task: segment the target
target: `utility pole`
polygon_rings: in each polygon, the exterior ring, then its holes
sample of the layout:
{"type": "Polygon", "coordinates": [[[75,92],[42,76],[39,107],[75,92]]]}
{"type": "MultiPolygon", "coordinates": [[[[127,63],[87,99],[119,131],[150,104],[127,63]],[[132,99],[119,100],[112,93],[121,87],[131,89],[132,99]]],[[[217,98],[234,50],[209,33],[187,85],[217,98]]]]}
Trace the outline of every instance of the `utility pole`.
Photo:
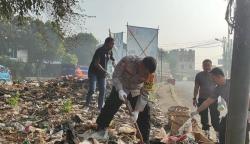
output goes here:
{"type": "Polygon", "coordinates": [[[162,81],[162,61],[163,53],[163,49],[160,49],[161,55],[161,83],[162,81]]]}
{"type": "Polygon", "coordinates": [[[224,36],[222,40],[223,46],[223,58],[222,56],[223,62],[223,70],[226,71],[225,66],[225,62],[226,64],[225,60],[225,56],[226,46],[225,38],[224,36]]]}
{"type": "Polygon", "coordinates": [[[234,31],[233,57],[232,58],[231,80],[230,91],[227,122],[226,133],[226,144],[245,144],[246,129],[247,123],[248,102],[249,98],[249,94],[250,72],[250,63],[249,61],[250,55],[250,0],[236,0],[235,22],[234,31]]]}
{"type": "Polygon", "coordinates": [[[224,72],[227,78],[228,76],[227,63],[228,63],[226,59],[227,59],[227,39],[228,38],[224,37],[221,39],[215,38],[216,41],[218,41],[222,43],[223,52],[222,57],[222,67],[224,72]]]}
{"type": "Polygon", "coordinates": [[[227,63],[227,38],[225,37],[224,36],[222,41],[223,45],[223,69],[227,77],[228,77],[227,73],[228,75],[227,65],[228,61],[227,63]]]}

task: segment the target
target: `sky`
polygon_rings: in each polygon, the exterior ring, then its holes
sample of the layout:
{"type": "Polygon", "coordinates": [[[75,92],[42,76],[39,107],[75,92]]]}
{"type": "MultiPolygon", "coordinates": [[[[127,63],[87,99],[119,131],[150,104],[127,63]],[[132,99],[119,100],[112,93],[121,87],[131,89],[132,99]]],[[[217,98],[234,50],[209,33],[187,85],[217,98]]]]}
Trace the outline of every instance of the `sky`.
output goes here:
{"type": "Polygon", "coordinates": [[[222,57],[222,44],[215,40],[215,38],[222,39],[223,36],[227,36],[227,24],[224,18],[226,10],[227,2],[226,0],[85,0],[81,5],[86,11],[86,15],[96,16],[96,18],[90,18],[86,20],[86,31],[93,34],[98,40],[103,41],[108,35],[109,28],[113,32],[125,32],[125,37],[124,42],[126,42],[126,25],[140,26],[144,27],[159,28],[159,47],[168,50],[179,48],[183,48],[200,43],[209,42],[214,43],[213,47],[205,46],[201,48],[195,48],[196,56],[195,67],[200,71],[202,60],[208,58],[212,59],[214,65],[218,65],[217,60],[222,57]]]}

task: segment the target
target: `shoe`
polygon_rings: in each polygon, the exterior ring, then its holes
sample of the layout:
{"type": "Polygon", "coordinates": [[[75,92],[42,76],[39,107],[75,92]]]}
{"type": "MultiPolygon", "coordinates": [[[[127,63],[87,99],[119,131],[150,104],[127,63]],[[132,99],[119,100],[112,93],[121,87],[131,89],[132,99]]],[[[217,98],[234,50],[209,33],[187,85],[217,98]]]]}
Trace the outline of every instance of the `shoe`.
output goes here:
{"type": "Polygon", "coordinates": [[[208,130],[204,130],[204,133],[207,138],[210,139],[210,131],[208,130]]]}
{"type": "Polygon", "coordinates": [[[100,130],[99,130],[91,135],[92,138],[99,140],[105,140],[109,139],[108,131],[106,129],[102,129],[100,130]]]}

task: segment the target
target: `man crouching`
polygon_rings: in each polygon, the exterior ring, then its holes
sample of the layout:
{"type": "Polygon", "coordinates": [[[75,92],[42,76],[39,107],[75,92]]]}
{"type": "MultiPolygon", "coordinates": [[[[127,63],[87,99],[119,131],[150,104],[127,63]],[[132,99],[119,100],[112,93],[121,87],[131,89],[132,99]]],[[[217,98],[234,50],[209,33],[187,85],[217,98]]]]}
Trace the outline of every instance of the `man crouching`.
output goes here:
{"type": "Polygon", "coordinates": [[[106,100],[104,107],[101,110],[101,112],[98,117],[96,122],[98,126],[98,132],[104,132],[109,125],[114,116],[121,106],[126,98],[131,104],[133,109],[132,116],[132,120],[137,123],[142,134],[143,139],[145,143],[149,143],[150,123],[150,108],[147,101],[148,97],[148,93],[143,86],[146,81],[151,74],[155,72],[157,64],[155,58],[149,56],[142,59],[136,56],[126,56],[119,62],[115,68],[112,79],[113,85],[111,92],[109,96],[106,100]]]}

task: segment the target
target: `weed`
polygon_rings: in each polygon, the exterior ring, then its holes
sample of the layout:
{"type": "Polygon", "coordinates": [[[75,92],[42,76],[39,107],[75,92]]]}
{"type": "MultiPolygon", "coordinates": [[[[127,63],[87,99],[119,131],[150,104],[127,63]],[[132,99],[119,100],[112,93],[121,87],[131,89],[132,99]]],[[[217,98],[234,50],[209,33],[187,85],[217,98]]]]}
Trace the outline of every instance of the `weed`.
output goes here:
{"type": "Polygon", "coordinates": [[[63,104],[63,109],[62,107],[63,111],[64,112],[68,113],[69,112],[72,110],[72,103],[71,99],[67,99],[63,104]]]}
{"type": "Polygon", "coordinates": [[[7,98],[7,102],[10,106],[14,107],[18,106],[20,94],[19,92],[16,92],[16,94],[8,99],[7,98]]]}

